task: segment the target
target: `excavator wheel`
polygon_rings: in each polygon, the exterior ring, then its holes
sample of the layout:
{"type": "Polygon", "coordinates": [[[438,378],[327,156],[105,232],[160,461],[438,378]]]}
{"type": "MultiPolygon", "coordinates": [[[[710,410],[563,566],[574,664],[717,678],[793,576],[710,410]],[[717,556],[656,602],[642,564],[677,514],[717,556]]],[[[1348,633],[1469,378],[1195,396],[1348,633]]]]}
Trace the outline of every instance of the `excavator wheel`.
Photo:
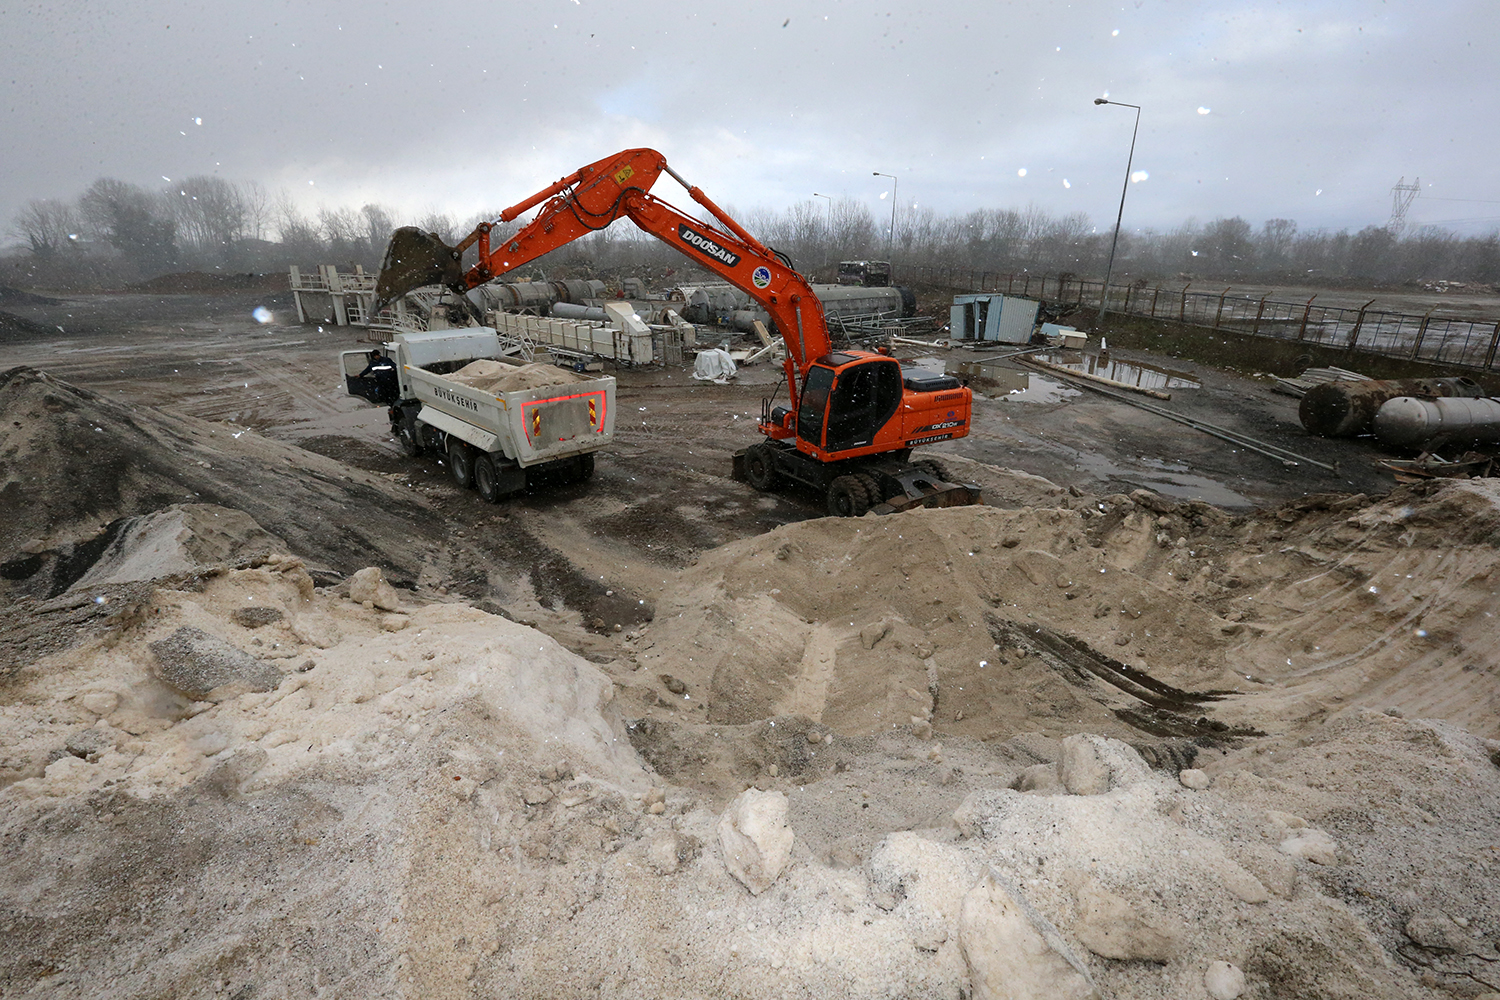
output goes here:
{"type": "Polygon", "coordinates": [[[935,458],[925,458],[912,462],[914,466],[923,470],[938,480],[945,482],[951,482],[951,474],[945,463],[935,458]]]}
{"type": "Polygon", "coordinates": [[[483,501],[493,503],[500,499],[499,478],[493,460],[488,454],[480,453],[475,456],[473,462],[473,477],[476,490],[483,501]]]}
{"type": "Polygon", "coordinates": [[[880,479],[873,474],[866,472],[854,474],[865,487],[869,505],[873,506],[882,502],[887,499],[882,488],[880,479]]]}
{"type": "Polygon", "coordinates": [[[453,438],[449,443],[447,454],[450,473],[455,483],[464,488],[468,488],[474,484],[474,465],[469,448],[465,443],[453,438]]]}
{"type": "Polygon", "coordinates": [[[855,476],[848,475],[835,478],[829,487],[827,501],[829,515],[843,517],[860,517],[869,510],[870,500],[863,482],[855,476]]]}
{"type": "Polygon", "coordinates": [[[756,490],[769,491],[776,485],[777,477],[773,455],[768,446],[763,444],[750,447],[744,457],[744,470],[746,479],[756,490]]]}

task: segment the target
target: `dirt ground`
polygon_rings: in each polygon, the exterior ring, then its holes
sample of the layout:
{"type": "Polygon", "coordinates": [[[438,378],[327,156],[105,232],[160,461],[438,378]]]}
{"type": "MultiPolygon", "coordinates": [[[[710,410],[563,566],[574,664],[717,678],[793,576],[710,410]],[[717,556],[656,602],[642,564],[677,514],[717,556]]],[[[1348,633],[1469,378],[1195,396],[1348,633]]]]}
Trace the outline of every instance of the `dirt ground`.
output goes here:
{"type": "MultiPolygon", "coordinates": [[[[331,359],[337,351],[357,346],[361,330],[296,326],[288,295],[224,295],[210,296],[86,296],[62,300],[56,306],[14,305],[8,311],[57,334],[0,336],[0,365],[27,364],[116,398],[212,420],[224,420],[320,451],[339,450],[355,464],[389,473],[406,467],[380,462],[399,455],[383,429],[380,409],[342,394],[331,359]],[[250,315],[258,305],[271,308],[274,322],[259,325],[250,315]]],[[[1308,438],[1296,418],[1296,400],[1269,392],[1269,379],[1244,378],[1179,359],[1158,359],[1116,348],[1114,358],[1152,365],[1202,385],[1177,391],[1166,407],[1340,467],[1340,474],[1283,466],[1112,400],[1059,385],[1055,379],[1011,362],[995,366],[1011,373],[1005,385],[979,381],[974,430],[966,440],[934,448],[1032,473],[1094,494],[1143,487],[1239,509],[1275,504],[1300,495],[1326,491],[1383,492],[1392,482],[1367,466],[1378,455],[1367,442],[1335,442],[1308,438]]],[[[675,494],[705,490],[703,506],[716,513],[731,494],[744,506],[759,507],[745,490],[725,485],[728,495],[716,493],[729,453],[755,440],[754,419],[780,379],[780,368],[764,364],[744,369],[729,386],[693,382],[684,369],[658,368],[617,372],[622,399],[632,403],[618,421],[617,462],[601,461],[600,471],[610,491],[639,492],[644,482],[658,482],[675,494]],[[610,470],[610,465],[635,466],[652,454],[659,456],[644,476],[610,470]]],[[[764,529],[767,522],[822,513],[811,497],[751,517],[742,533],[764,529]]],[[[907,347],[897,354],[934,366],[971,363],[992,355],[907,347]]],[[[736,519],[726,510],[709,518],[729,524],[736,519]]]]}
{"type": "MultiPolygon", "coordinates": [[[[1266,379],[1117,350],[1116,357],[1179,382],[1163,405],[1338,467],[1291,467],[1013,364],[979,373],[973,434],[937,451],[984,488],[989,506],[844,520],[825,518],[817,496],[758,493],[726,475],[780,373],[762,366],[718,386],[671,367],[620,372],[618,433],[591,481],[484,505],[435,462],[402,457],[379,409],[342,393],[335,357],[359,331],[296,326],[284,296],[235,293],[13,301],[0,328],[0,495],[11,515],[0,525],[0,857],[0,987],[33,996],[706,996],[1431,997],[1494,998],[1500,919],[1491,890],[1500,862],[1500,662],[1495,637],[1500,507],[1493,481],[1395,490],[1368,442],[1310,440],[1266,379]],[[360,567],[378,567],[394,591],[356,590],[360,567]],[[211,650],[174,675],[167,662],[184,646],[211,650]],[[208,668],[242,672],[220,687],[190,676],[208,668]]],[[[975,364],[976,354],[912,349],[925,366],[975,364]]]]}
{"type": "MultiPolygon", "coordinates": [[[[0,334],[0,369],[26,364],[117,401],[249,429],[411,487],[432,509],[422,524],[350,510],[349,517],[369,537],[370,557],[395,568],[399,584],[412,585],[435,537],[442,551],[426,582],[501,607],[562,637],[581,651],[593,650],[587,632],[604,635],[649,619],[661,588],[700,551],[824,513],[821,499],[810,494],[760,494],[728,477],[732,452],[753,442],[762,398],[775,392],[781,369],[765,364],[748,368],[728,385],[694,381],[688,368],[657,367],[618,371],[620,407],[613,446],[600,455],[595,476],[587,486],[541,489],[491,508],[453,485],[438,461],[405,459],[387,429],[383,409],[343,393],[336,368],[336,352],[362,346],[360,329],[297,325],[289,294],[257,292],[210,295],[99,295],[55,298],[50,304],[12,303],[9,313],[50,332],[0,334]],[[270,323],[253,318],[257,308],[270,310],[270,323]]],[[[1332,491],[1381,495],[1394,485],[1388,474],[1372,470],[1373,443],[1309,438],[1297,423],[1296,400],[1269,392],[1269,379],[1248,378],[1183,361],[1115,350],[1114,358],[1158,367],[1201,387],[1177,390],[1164,406],[1339,467],[1335,474],[1309,466],[1291,468],[1112,399],[1070,386],[1013,362],[987,367],[977,380],[973,430],[967,438],[931,451],[1040,476],[1084,495],[1104,495],[1142,488],[1239,511],[1332,491]]],[[[935,368],[983,361],[990,354],[910,348],[897,353],[935,368]]],[[[1011,506],[1032,502],[1029,496],[1006,497],[1007,485],[993,484],[988,502],[1011,506]]]]}

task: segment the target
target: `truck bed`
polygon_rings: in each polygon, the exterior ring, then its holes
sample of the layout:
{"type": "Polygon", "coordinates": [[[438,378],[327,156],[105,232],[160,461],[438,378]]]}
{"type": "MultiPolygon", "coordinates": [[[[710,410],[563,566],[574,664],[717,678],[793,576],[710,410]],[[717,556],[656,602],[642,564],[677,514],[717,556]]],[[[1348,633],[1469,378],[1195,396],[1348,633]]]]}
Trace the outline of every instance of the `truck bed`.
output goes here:
{"type": "Polygon", "coordinates": [[[500,452],[523,468],[597,450],[613,438],[615,379],[607,376],[582,378],[558,384],[508,390],[482,389],[455,378],[408,366],[400,373],[411,388],[413,397],[423,404],[417,418],[489,453],[500,452]]]}

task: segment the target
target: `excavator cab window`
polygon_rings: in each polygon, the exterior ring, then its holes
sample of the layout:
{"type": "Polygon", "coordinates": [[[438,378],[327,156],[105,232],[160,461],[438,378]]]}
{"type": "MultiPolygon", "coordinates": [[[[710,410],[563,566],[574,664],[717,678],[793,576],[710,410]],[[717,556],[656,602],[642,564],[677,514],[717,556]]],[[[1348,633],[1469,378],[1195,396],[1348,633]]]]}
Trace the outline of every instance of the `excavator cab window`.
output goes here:
{"type": "Polygon", "coordinates": [[[823,425],[829,397],[834,381],[834,371],[828,367],[814,366],[809,370],[804,382],[798,412],[797,437],[822,448],[823,425]]]}
{"type": "Polygon", "coordinates": [[[835,452],[866,446],[872,443],[876,434],[894,415],[902,397],[902,384],[899,363],[880,360],[863,362],[843,368],[838,374],[829,409],[826,451],[835,452]]]}

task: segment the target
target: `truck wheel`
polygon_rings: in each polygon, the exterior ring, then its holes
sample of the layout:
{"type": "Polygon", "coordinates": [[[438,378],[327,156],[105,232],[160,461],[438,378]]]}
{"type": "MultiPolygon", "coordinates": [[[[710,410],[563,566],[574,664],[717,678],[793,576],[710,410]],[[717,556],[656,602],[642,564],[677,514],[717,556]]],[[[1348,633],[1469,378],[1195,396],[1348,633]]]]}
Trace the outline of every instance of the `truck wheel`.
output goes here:
{"type": "Polygon", "coordinates": [[[761,491],[767,491],[773,488],[777,479],[774,456],[767,445],[753,445],[744,456],[744,468],[746,478],[752,487],[761,491]]]}
{"type": "Polygon", "coordinates": [[[398,424],[396,435],[404,454],[410,457],[417,457],[423,452],[417,428],[410,420],[403,420],[398,424]]]}
{"type": "Polygon", "coordinates": [[[579,481],[586,481],[593,477],[595,469],[595,457],[593,453],[588,453],[578,457],[577,477],[579,481]]]}
{"type": "Polygon", "coordinates": [[[868,511],[870,504],[864,485],[854,476],[842,476],[837,478],[830,484],[827,500],[828,510],[831,515],[841,517],[860,517],[868,511]]]}
{"type": "Polygon", "coordinates": [[[484,501],[492,503],[497,502],[500,498],[499,479],[497,471],[492,458],[488,454],[480,453],[473,458],[473,474],[475,487],[479,495],[484,501]]]}
{"type": "Polygon", "coordinates": [[[467,445],[457,439],[450,441],[447,454],[450,473],[455,483],[462,487],[467,488],[473,485],[473,461],[467,445]]]}

